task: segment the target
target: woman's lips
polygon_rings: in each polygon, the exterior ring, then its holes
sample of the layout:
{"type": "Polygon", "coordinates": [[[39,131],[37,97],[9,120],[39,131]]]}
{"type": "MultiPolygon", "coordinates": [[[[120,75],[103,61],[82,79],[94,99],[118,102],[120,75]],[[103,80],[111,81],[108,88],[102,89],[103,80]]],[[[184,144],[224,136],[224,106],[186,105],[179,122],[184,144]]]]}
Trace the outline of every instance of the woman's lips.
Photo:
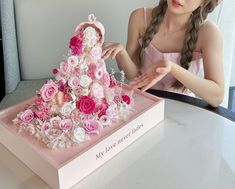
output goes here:
{"type": "Polygon", "coordinates": [[[172,5],[175,7],[183,7],[182,3],[181,5],[177,0],[172,0],[172,5]]]}

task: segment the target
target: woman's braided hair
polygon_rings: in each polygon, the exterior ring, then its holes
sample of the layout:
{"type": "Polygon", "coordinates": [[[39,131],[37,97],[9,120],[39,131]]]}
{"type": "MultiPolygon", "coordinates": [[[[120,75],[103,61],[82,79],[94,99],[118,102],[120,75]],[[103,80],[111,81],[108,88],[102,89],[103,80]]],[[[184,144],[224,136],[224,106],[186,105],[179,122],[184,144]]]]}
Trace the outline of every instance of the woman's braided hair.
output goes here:
{"type": "MultiPolygon", "coordinates": [[[[181,56],[180,63],[183,68],[188,69],[192,60],[193,56],[193,53],[195,49],[197,40],[198,38],[198,33],[200,26],[205,20],[207,17],[208,13],[212,12],[214,9],[218,4],[220,0],[205,0],[203,4],[195,10],[194,10],[189,19],[188,24],[186,31],[182,50],[181,51],[181,56]]],[[[160,0],[160,1],[157,7],[155,7],[152,11],[152,18],[150,24],[147,28],[143,37],[143,42],[140,51],[140,68],[144,63],[144,50],[149,44],[153,38],[156,33],[158,32],[160,24],[162,23],[167,7],[167,0],[160,0]]],[[[183,92],[186,88],[183,86],[184,85],[177,80],[172,83],[172,87],[176,88],[177,89],[182,89],[183,92]]]]}

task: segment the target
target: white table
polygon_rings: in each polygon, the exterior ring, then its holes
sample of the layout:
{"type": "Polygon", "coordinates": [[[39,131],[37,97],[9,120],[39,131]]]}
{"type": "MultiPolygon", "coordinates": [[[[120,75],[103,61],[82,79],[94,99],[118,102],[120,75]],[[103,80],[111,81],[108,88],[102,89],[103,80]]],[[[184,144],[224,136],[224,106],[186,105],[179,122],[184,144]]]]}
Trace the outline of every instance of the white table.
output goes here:
{"type": "MultiPolygon", "coordinates": [[[[77,189],[144,189],[208,189],[235,189],[235,122],[231,121],[226,118],[204,109],[178,101],[166,99],[166,120],[154,128],[130,146],[72,188],[77,189]]],[[[50,187],[0,144],[0,189],[48,189],[50,187]]]]}

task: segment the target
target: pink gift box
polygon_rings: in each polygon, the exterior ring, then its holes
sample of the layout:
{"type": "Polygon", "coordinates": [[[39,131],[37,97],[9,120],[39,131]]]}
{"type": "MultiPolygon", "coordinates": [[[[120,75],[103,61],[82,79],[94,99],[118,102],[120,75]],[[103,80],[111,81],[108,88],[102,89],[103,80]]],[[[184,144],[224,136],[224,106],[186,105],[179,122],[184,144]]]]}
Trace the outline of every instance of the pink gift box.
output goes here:
{"type": "Polygon", "coordinates": [[[58,189],[68,189],[99,167],[133,142],[164,119],[164,99],[159,98],[146,93],[141,93],[136,90],[133,96],[135,100],[134,108],[136,112],[131,114],[127,121],[124,121],[105,128],[101,131],[99,135],[92,136],[90,140],[72,147],[65,149],[48,149],[44,144],[33,137],[26,134],[17,132],[17,128],[13,125],[12,121],[16,116],[18,112],[22,111],[26,104],[30,103],[34,100],[33,98],[21,103],[8,108],[0,112],[0,142],[10,151],[23,162],[53,188],[58,189]]]}

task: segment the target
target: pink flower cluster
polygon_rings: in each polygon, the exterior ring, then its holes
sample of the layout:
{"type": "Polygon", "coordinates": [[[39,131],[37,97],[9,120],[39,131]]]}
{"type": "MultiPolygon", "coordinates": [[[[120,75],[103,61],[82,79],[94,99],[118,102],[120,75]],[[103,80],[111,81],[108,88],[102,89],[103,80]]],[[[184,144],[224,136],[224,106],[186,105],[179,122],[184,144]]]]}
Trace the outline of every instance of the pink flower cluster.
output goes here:
{"type": "Polygon", "coordinates": [[[79,143],[84,142],[94,135],[99,133],[103,127],[111,126],[113,122],[126,117],[127,112],[131,109],[132,101],[131,97],[124,91],[116,80],[113,73],[111,76],[107,71],[105,63],[101,56],[102,52],[102,45],[99,41],[101,34],[97,33],[98,30],[90,24],[85,28],[81,28],[71,39],[69,45],[69,55],[60,63],[59,68],[52,70],[56,80],[49,79],[37,93],[37,95],[33,103],[26,107],[24,111],[20,112],[13,121],[22,130],[36,132],[29,132],[42,140],[49,148],[62,148],[71,146],[79,143]]]}

